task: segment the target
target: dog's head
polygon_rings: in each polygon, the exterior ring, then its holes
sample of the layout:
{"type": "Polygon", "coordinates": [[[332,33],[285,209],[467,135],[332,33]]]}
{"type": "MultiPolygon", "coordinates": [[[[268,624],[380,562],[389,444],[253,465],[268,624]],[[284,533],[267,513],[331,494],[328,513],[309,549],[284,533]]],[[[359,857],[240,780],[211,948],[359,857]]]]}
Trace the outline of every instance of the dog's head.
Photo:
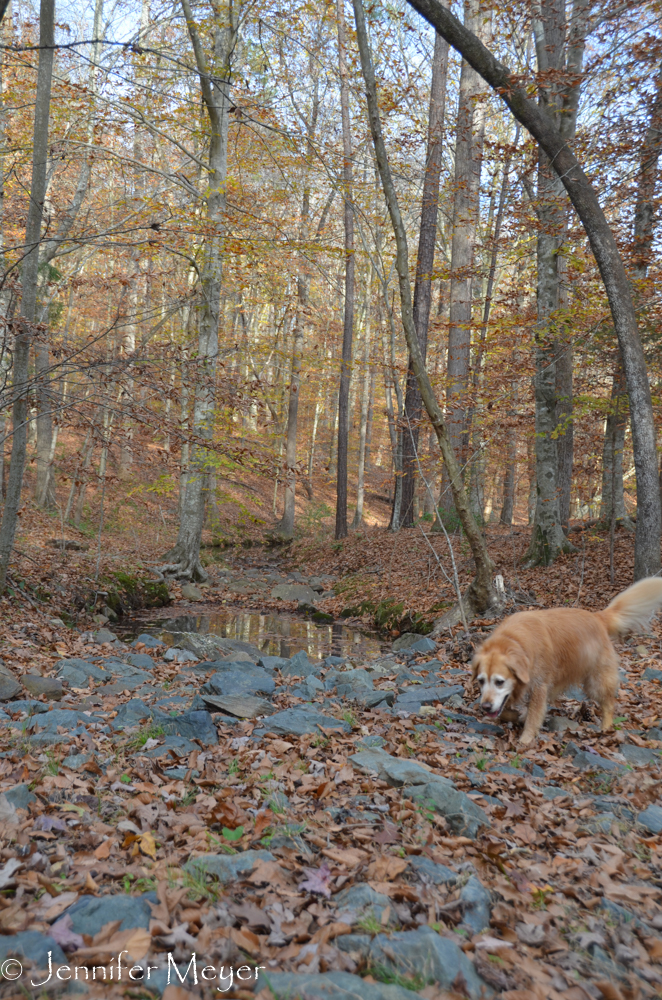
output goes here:
{"type": "Polygon", "coordinates": [[[474,656],[472,664],[472,679],[478,683],[480,690],[480,704],[487,715],[493,718],[497,718],[512,695],[518,701],[524,687],[530,682],[529,667],[523,651],[515,646],[505,647],[498,645],[491,646],[489,642],[482,645],[474,656]]]}

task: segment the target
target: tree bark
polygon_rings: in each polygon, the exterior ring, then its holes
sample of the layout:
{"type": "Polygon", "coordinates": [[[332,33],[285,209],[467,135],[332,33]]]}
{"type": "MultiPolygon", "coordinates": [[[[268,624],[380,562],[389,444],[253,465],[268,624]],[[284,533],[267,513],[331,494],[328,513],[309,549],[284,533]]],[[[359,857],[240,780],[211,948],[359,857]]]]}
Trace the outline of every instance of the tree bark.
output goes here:
{"type": "Polygon", "coordinates": [[[364,365],[360,415],[357,497],[356,509],[352,525],[353,529],[358,529],[362,523],[364,503],[365,486],[366,449],[371,380],[370,356],[371,344],[371,308],[372,266],[368,263],[368,274],[366,282],[364,332],[364,343],[363,347],[364,365]]]}
{"type": "MultiPolygon", "coordinates": [[[[442,158],[448,59],[448,45],[442,37],[436,34],[432,65],[427,146],[413,305],[414,317],[421,354],[424,362],[426,358],[431,297],[431,286],[434,264],[442,158]]],[[[417,471],[417,459],[422,403],[410,357],[408,367],[404,411],[403,470],[401,492],[400,526],[407,527],[413,526],[414,499],[417,471]]]]}
{"type": "Polygon", "coordinates": [[[230,4],[226,23],[213,22],[212,63],[208,63],[191,9],[189,0],[180,0],[195,58],[201,92],[210,126],[210,138],[208,160],[207,213],[209,232],[203,247],[203,258],[200,270],[201,301],[198,307],[198,344],[192,426],[193,436],[185,491],[181,505],[177,543],[163,556],[164,564],[159,570],[165,575],[182,579],[207,580],[207,575],[200,562],[200,548],[210,468],[209,451],[212,436],[215,404],[215,379],[218,357],[218,333],[222,277],[223,238],[221,228],[226,202],[228,120],[230,105],[230,83],[231,63],[238,33],[239,11],[230,4]]]}
{"type": "Polygon", "coordinates": [[[39,54],[33,132],[32,171],[25,239],[26,250],[21,265],[21,315],[15,335],[13,372],[13,432],[11,462],[0,534],[0,594],[5,590],[8,566],[13,546],[20,503],[27,442],[27,398],[30,350],[36,313],[42,219],[46,189],[49,121],[54,50],[54,0],[40,0],[39,54]]]}
{"type": "Polygon", "coordinates": [[[584,227],[604,284],[621,350],[630,402],[634,457],[637,480],[637,518],[635,542],[634,580],[657,573],[660,568],[661,503],[658,479],[655,426],[648,375],[628,277],[614,237],[600,205],[596,192],[571,149],[549,114],[530,99],[507,68],[437,0],[406,0],[410,5],[425,17],[480,74],[501,97],[517,119],[538,142],[559,176],[584,227]]]}
{"type": "Polygon", "coordinates": [[[396,243],[396,266],[399,282],[402,321],[406,339],[422,399],[438,440],[444,461],[448,467],[454,502],[474,558],[475,576],[462,600],[466,614],[484,611],[496,602],[492,578],[494,567],[481,532],[470,511],[458,463],[451,444],[441,409],[436,398],[426,370],[419,344],[414,318],[409,271],[407,238],[382,134],[376,86],[362,0],[353,0],[361,66],[365,85],[370,127],[377,163],[396,243]]]}
{"type": "Polygon", "coordinates": [[[341,371],[338,398],[337,488],[335,539],[347,537],[347,479],[349,416],[348,404],[349,400],[354,314],[355,263],[354,250],[354,221],[352,199],[352,152],[349,107],[349,85],[346,61],[346,31],[343,0],[337,1],[338,52],[339,62],[343,156],[345,258],[344,313],[341,371]]]}

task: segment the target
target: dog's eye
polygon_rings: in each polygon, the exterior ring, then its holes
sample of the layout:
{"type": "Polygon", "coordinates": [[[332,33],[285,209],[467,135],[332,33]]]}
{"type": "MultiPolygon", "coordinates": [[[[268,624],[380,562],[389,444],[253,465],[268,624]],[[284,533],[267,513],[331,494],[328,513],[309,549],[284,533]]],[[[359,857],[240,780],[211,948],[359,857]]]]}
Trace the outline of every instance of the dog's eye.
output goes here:
{"type": "Polygon", "coordinates": [[[502,687],[504,683],[504,680],[500,678],[496,678],[494,683],[496,687],[502,687]]]}
{"type": "Polygon", "coordinates": [[[478,680],[479,685],[482,687],[484,683],[484,678],[482,677],[481,676],[478,680]]]}

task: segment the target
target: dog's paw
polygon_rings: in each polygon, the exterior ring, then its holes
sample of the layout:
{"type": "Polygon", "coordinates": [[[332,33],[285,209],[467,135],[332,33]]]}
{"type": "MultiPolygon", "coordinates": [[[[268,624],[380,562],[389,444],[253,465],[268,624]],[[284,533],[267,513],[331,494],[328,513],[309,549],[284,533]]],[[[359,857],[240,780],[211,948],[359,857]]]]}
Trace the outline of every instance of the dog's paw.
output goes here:
{"type": "Polygon", "coordinates": [[[530,745],[536,739],[535,734],[529,734],[523,733],[520,737],[518,742],[522,745],[530,745]]]}

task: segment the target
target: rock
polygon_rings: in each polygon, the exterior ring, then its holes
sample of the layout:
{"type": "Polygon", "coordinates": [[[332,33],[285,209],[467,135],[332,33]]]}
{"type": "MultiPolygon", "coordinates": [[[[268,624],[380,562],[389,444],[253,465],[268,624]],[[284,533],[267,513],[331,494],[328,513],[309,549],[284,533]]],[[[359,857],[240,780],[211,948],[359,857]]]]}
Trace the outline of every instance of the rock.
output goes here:
{"type": "Polygon", "coordinates": [[[0,701],[5,702],[17,696],[22,690],[21,685],[17,679],[4,673],[0,674],[0,701]]]}
{"type": "Polygon", "coordinates": [[[390,905],[389,897],[378,892],[365,883],[358,884],[342,890],[332,898],[339,911],[350,911],[356,914],[356,920],[371,916],[380,922],[385,911],[390,905]]]}
{"type": "Polygon", "coordinates": [[[580,724],[575,721],[565,717],[559,716],[549,716],[546,721],[545,728],[549,731],[562,733],[567,730],[574,732],[578,732],[581,728],[580,724]]]}
{"type": "Polygon", "coordinates": [[[36,697],[43,696],[49,700],[60,701],[64,693],[62,680],[58,678],[44,677],[37,675],[27,674],[22,676],[22,683],[29,693],[36,697]]]}
{"type": "Polygon", "coordinates": [[[153,670],[155,665],[154,659],[150,655],[142,653],[131,653],[126,656],[126,662],[137,668],[144,670],[153,670]]]}
{"type": "Polygon", "coordinates": [[[416,873],[422,882],[438,885],[452,885],[456,883],[458,877],[456,873],[444,865],[433,861],[422,855],[420,856],[409,856],[409,868],[416,873]]]}
{"type": "Polygon", "coordinates": [[[460,899],[464,902],[463,915],[463,923],[472,929],[474,934],[478,934],[489,927],[491,912],[491,899],[490,894],[477,877],[471,876],[460,892],[460,899]]]}
{"type": "Polygon", "coordinates": [[[275,713],[276,709],[271,702],[261,698],[246,694],[218,696],[206,694],[202,696],[206,704],[221,711],[237,718],[252,719],[262,716],[269,716],[275,713]]]}
{"type": "Polygon", "coordinates": [[[4,792],[6,799],[17,809],[27,810],[29,803],[36,801],[36,796],[30,790],[28,784],[19,784],[4,792]]]}
{"type": "Polygon", "coordinates": [[[317,593],[310,587],[304,584],[295,583],[293,584],[277,584],[271,591],[270,595],[272,599],[280,599],[286,601],[291,601],[302,602],[308,604],[313,604],[317,601],[318,597],[317,593]]]}
{"type": "Polygon", "coordinates": [[[378,735],[370,735],[362,738],[355,746],[360,749],[381,748],[387,744],[384,738],[378,735]]]}
{"type": "Polygon", "coordinates": [[[593,834],[602,833],[609,833],[611,829],[612,823],[617,822],[617,818],[612,812],[602,813],[596,817],[589,818],[583,821],[582,825],[584,829],[593,834]]]}
{"type": "Polygon", "coordinates": [[[622,744],[620,751],[626,759],[629,764],[637,766],[645,766],[652,763],[660,763],[660,758],[659,753],[651,749],[630,744],[622,744]]]}
{"type": "Polygon", "coordinates": [[[93,634],[93,641],[99,644],[103,644],[117,641],[117,636],[109,630],[104,628],[102,628],[93,634]]]}
{"type": "Polygon", "coordinates": [[[159,724],[167,735],[178,735],[191,740],[198,739],[206,745],[216,745],[218,741],[218,734],[209,711],[195,710],[177,716],[173,718],[166,716],[164,720],[159,719],[159,724]]]}
{"type": "Polygon", "coordinates": [[[242,652],[248,653],[255,663],[262,655],[261,651],[253,644],[240,640],[226,638],[213,634],[203,634],[185,631],[172,633],[176,638],[175,644],[178,648],[192,652],[197,660],[217,660],[219,652],[225,653],[242,652]]]}
{"type": "Polygon", "coordinates": [[[417,1000],[418,994],[396,984],[369,983],[358,976],[345,972],[330,972],[319,974],[269,972],[268,979],[270,989],[276,1000],[291,1000],[291,998],[309,998],[317,1000],[342,1000],[417,1000]]]}
{"type": "Polygon", "coordinates": [[[281,791],[277,790],[270,793],[264,800],[264,804],[265,808],[270,808],[274,813],[279,814],[285,813],[290,806],[290,799],[281,791]]]}
{"type": "Polygon", "coordinates": [[[81,753],[79,754],[70,754],[62,760],[62,765],[72,770],[81,770],[89,761],[93,759],[93,754],[89,753],[81,753]]]}
{"type": "Polygon", "coordinates": [[[271,861],[276,860],[270,852],[265,850],[249,850],[233,855],[221,855],[207,854],[192,858],[182,866],[187,871],[193,874],[200,873],[215,875],[223,885],[237,880],[241,874],[251,872],[258,860],[271,861]]]}
{"type": "Polygon", "coordinates": [[[272,672],[276,669],[281,669],[289,663],[289,660],[285,658],[277,656],[261,656],[258,661],[258,664],[268,671],[272,672]]]}
{"type": "Polygon", "coordinates": [[[63,912],[71,917],[72,924],[71,928],[75,933],[82,934],[96,935],[106,923],[120,921],[119,931],[134,928],[148,928],[151,917],[151,907],[145,898],[122,894],[96,897],[85,895],[63,912]]]}
{"type": "Polygon", "coordinates": [[[396,970],[400,975],[421,978],[427,983],[436,983],[443,989],[451,989],[456,980],[463,981],[463,993],[476,1000],[490,991],[476,972],[473,964],[458,945],[448,938],[442,937],[427,925],[415,931],[396,932],[389,935],[379,934],[372,941],[368,958],[369,965],[396,970]]]}
{"type": "Polygon", "coordinates": [[[163,659],[168,662],[173,662],[182,663],[197,660],[199,657],[188,649],[182,649],[172,646],[167,649],[163,655],[163,659]]]}
{"type": "Polygon", "coordinates": [[[149,634],[145,633],[141,633],[132,643],[134,647],[138,644],[141,643],[147,648],[155,649],[162,644],[162,642],[149,634]]]}
{"type": "Polygon", "coordinates": [[[574,756],[572,760],[573,765],[582,771],[599,771],[613,773],[623,771],[626,769],[625,765],[619,763],[587,751],[578,751],[574,756]]]}
{"type": "MultiPolygon", "coordinates": [[[[84,727],[92,723],[100,723],[104,721],[99,716],[87,715],[82,712],[70,709],[53,709],[32,718],[29,728],[34,731],[40,730],[47,733],[56,734],[57,728],[61,727],[68,731],[68,736],[78,727],[84,727]]],[[[14,723],[14,726],[22,726],[22,723],[14,723]]]]}
{"type": "Polygon", "coordinates": [[[270,732],[280,735],[302,736],[308,734],[320,734],[320,727],[324,728],[339,729],[345,732],[351,732],[348,724],[342,721],[323,714],[314,709],[309,709],[302,707],[295,707],[278,712],[270,717],[267,724],[270,732]]]}
{"type": "Polygon", "coordinates": [[[334,672],[327,676],[325,680],[334,682],[338,695],[343,696],[350,695],[357,691],[366,690],[372,690],[374,687],[374,682],[365,669],[354,669],[348,671],[334,672]]]}
{"type": "Polygon", "coordinates": [[[458,790],[452,781],[427,771],[414,761],[395,758],[379,748],[360,751],[349,758],[352,765],[363,773],[376,772],[378,777],[396,787],[407,785],[412,787],[411,796],[428,804],[447,819],[450,827],[455,834],[474,837],[481,826],[490,826],[489,820],[485,812],[470,799],[467,794],[458,790]]]}
{"type": "Polygon", "coordinates": [[[460,685],[429,687],[414,685],[403,690],[395,701],[395,709],[413,712],[417,712],[420,707],[426,705],[431,705],[437,702],[444,703],[454,696],[464,694],[464,687],[460,685]]]}
{"type": "Polygon", "coordinates": [[[61,660],[57,665],[56,669],[58,676],[72,687],[87,687],[90,678],[99,681],[105,681],[109,680],[109,675],[98,667],[91,663],[79,658],[69,658],[61,660]]]}
{"type": "Polygon", "coordinates": [[[136,755],[145,756],[152,759],[156,759],[166,755],[172,760],[171,749],[175,751],[179,757],[187,756],[192,751],[199,750],[198,746],[182,736],[176,735],[167,735],[162,744],[147,751],[141,750],[135,751],[136,755]]]}
{"type": "Polygon", "coordinates": [[[652,804],[643,811],[638,814],[637,818],[637,822],[650,832],[656,834],[662,832],[662,807],[652,804]]]}
{"type": "Polygon", "coordinates": [[[183,599],[196,602],[204,600],[204,596],[197,586],[191,583],[182,586],[181,591],[183,599]]]}
{"type": "Polygon", "coordinates": [[[580,752],[579,747],[574,741],[569,741],[566,745],[561,756],[566,757],[573,757],[580,752]]]}
{"type": "Polygon", "coordinates": [[[316,663],[312,663],[309,659],[306,651],[300,651],[292,656],[285,666],[279,668],[282,676],[306,677],[313,673],[319,673],[322,664],[316,663]]]}
{"type": "Polygon", "coordinates": [[[656,727],[648,730],[643,733],[644,738],[648,739],[662,742],[662,729],[656,727]]]}
{"type": "Polygon", "coordinates": [[[103,605],[102,608],[103,617],[105,618],[105,622],[99,624],[105,624],[109,621],[115,623],[119,621],[119,616],[112,608],[107,605],[103,605]]]}
{"type": "Polygon", "coordinates": [[[50,705],[33,700],[22,699],[18,699],[5,707],[13,714],[17,712],[24,712],[29,715],[47,713],[50,709],[50,705]]]}
{"type": "Polygon", "coordinates": [[[254,695],[259,694],[268,695],[272,694],[275,688],[275,682],[267,671],[252,664],[246,665],[233,664],[230,669],[219,670],[211,676],[207,682],[201,689],[201,694],[222,695],[220,696],[254,695]]]}
{"type": "Polygon", "coordinates": [[[658,682],[662,681],[662,671],[660,670],[649,667],[646,667],[643,674],[643,680],[654,681],[658,682]]]}
{"type": "Polygon", "coordinates": [[[152,718],[152,709],[138,699],[133,699],[120,706],[117,715],[113,721],[113,727],[116,729],[126,728],[139,725],[144,721],[152,718]]]}
{"type": "Polygon", "coordinates": [[[0,963],[4,963],[9,956],[16,955],[30,960],[34,968],[40,970],[49,969],[49,956],[53,967],[66,965],[68,960],[61,948],[52,937],[45,935],[38,931],[32,930],[14,933],[10,936],[0,936],[0,963]]]}
{"type": "Polygon", "coordinates": [[[371,709],[380,706],[392,706],[395,701],[395,692],[391,690],[373,690],[375,691],[357,692],[354,696],[354,700],[365,709],[371,709]]]}
{"type": "Polygon", "coordinates": [[[420,652],[436,651],[436,645],[432,640],[426,639],[419,634],[411,633],[403,633],[392,642],[392,650],[396,652],[404,650],[409,650],[413,645],[423,641],[427,644],[420,652]]]}
{"type": "Polygon", "coordinates": [[[92,616],[93,622],[97,625],[102,626],[108,623],[109,619],[110,620],[108,616],[104,614],[96,614],[92,616]]]}

